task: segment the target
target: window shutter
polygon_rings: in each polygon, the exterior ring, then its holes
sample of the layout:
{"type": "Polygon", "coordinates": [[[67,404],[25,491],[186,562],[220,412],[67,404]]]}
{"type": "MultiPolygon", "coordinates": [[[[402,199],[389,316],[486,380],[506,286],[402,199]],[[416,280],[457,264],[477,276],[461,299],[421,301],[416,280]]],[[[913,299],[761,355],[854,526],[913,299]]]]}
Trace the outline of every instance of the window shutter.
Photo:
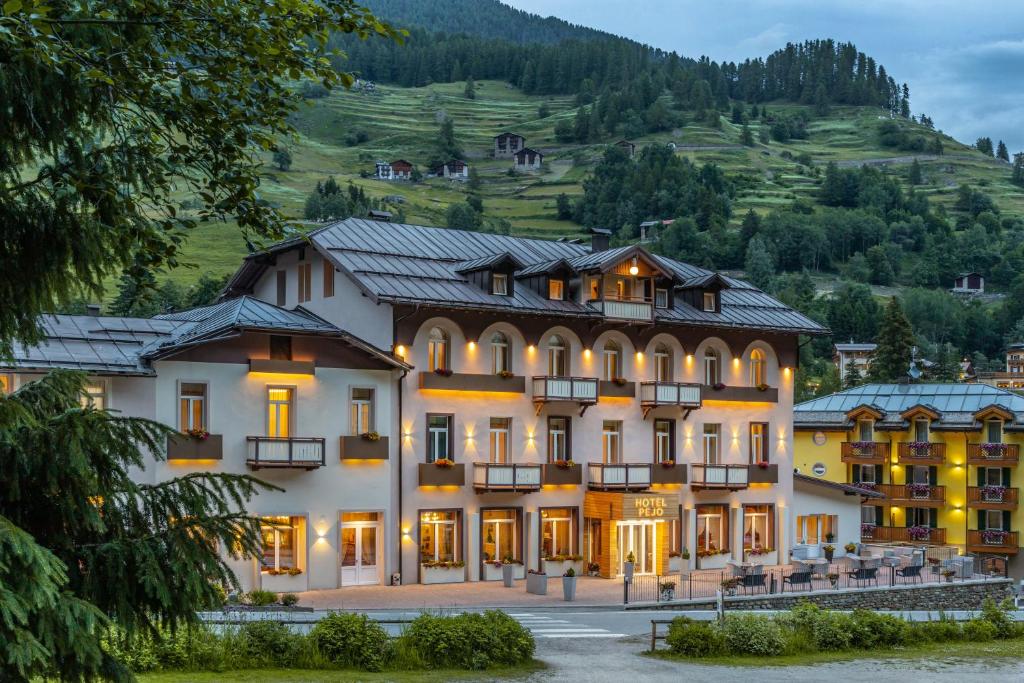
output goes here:
{"type": "Polygon", "coordinates": [[[980,487],[984,486],[985,484],[984,474],[985,470],[983,467],[977,467],[976,470],[977,486],[980,487]]]}
{"type": "Polygon", "coordinates": [[[938,512],[937,508],[930,508],[929,511],[929,524],[930,528],[937,528],[938,526],[937,520],[938,516],[938,512]]]}
{"type": "Polygon", "coordinates": [[[928,480],[930,486],[937,486],[937,466],[929,466],[928,471],[928,480]]]}
{"type": "Polygon", "coordinates": [[[985,529],[985,518],[986,510],[977,510],[977,529],[981,530],[985,529]]]}
{"type": "Polygon", "coordinates": [[[1002,485],[1009,488],[1011,485],[1011,468],[1005,467],[1001,469],[1002,475],[1002,485]]]}
{"type": "Polygon", "coordinates": [[[880,506],[875,506],[875,526],[883,526],[883,508],[880,506]]]}
{"type": "Polygon", "coordinates": [[[857,464],[854,464],[850,466],[852,467],[851,475],[853,483],[861,483],[861,466],[857,464]]]}
{"type": "Polygon", "coordinates": [[[883,467],[880,465],[874,465],[875,483],[880,485],[883,481],[883,467]]]}
{"type": "Polygon", "coordinates": [[[1011,511],[1005,510],[1002,513],[1002,526],[1003,530],[1007,531],[1011,531],[1011,511]]]}

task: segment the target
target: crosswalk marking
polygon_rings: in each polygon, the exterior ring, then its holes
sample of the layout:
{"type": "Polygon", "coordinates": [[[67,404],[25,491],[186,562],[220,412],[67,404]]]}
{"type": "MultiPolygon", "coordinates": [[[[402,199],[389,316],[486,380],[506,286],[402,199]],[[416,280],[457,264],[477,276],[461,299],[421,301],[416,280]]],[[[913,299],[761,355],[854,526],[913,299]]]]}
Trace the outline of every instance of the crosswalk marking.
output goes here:
{"type": "Polygon", "coordinates": [[[565,619],[554,619],[547,616],[528,613],[513,613],[509,615],[528,629],[538,638],[619,638],[625,635],[621,633],[611,633],[605,629],[591,627],[580,624],[575,624],[565,619]]]}

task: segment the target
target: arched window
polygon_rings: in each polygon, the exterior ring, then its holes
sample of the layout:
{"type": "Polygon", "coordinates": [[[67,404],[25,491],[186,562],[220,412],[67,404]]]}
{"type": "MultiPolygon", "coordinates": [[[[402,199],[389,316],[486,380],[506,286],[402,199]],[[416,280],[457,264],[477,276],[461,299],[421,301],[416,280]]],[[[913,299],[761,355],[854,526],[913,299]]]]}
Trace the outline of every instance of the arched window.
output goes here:
{"type": "Polygon", "coordinates": [[[510,343],[508,337],[504,334],[500,332],[496,332],[491,338],[492,362],[492,373],[496,375],[510,370],[510,343]]]}
{"type": "Polygon", "coordinates": [[[567,376],[568,372],[567,356],[568,352],[568,348],[566,343],[563,338],[557,335],[552,335],[548,341],[548,376],[562,377],[567,376]]]}
{"type": "Polygon", "coordinates": [[[620,345],[614,341],[609,341],[605,343],[602,354],[603,366],[603,380],[610,381],[623,377],[622,358],[622,349],[620,345]]]}
{"type": "Polygon", "coordinates": [[[704,384],[710,386],[720,383],[721,379],[720,357],[718,353],[715,349],[708,347],[704,353],[704,384]]]}
{"type": "Polygon", "coordinates": [[[673,372],[672,351],[666,344],[660,343],[655,347],[654,354],[654,363],[655,381],[660,382],[671,382],[673,377],[673,372]]]}
{"type": "Polygon", "coordinates": [[[450,362],[449,349],[449,336],[444,330],[438,327],[430,329],[428,345],[428,368],[430,371],[441,370],[448,370],[450,362]]]}
{"type": "Polygon", "coordinates": [[[765,353],[760,349],[752,349],[750,356],[750,361],[749,365],[750,375],[750,385],[756,387],[767,383],[767,367],[765,353]]]}

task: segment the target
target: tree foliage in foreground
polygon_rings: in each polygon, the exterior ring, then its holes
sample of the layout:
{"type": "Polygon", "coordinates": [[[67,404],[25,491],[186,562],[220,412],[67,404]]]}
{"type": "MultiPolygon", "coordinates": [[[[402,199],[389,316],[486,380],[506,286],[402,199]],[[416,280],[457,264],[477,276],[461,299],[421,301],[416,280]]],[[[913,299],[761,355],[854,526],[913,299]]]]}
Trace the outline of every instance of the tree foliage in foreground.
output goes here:
{"type": "Polygon", "coordinates": [[[287,118],[303,101],[302,93],[288,84],[304,79],[330,87],[352,83],[352,75],[334,70],[327,41],[331,32],[399,38],[400,34],[351,0],[264,2],[257,0],[99,0],[87,3],[68,0],[11,0],[0,4],[0,195],[0,260],[11,277],[0,278],[0,300],[18,305],[0,307],[0,354],[10,350],[10,340],[38,341],[37,317],[83,294],[98,295],[104,278],[124,270],[139,279],[146,271],[177,265],[179,241],[198,221],[235,219],[242,231],[256,238],[278,238],[282,234],[280,218],[258,193],[261,157],[294,131],[287,118]],[[173,192],[197,195],[203,206],[195,215],[179,216],[173,192]]]}
{"type": "Polygon", "coordinates": [[[196,621],[196,611],[218,603],[218,584],[232,588],[237,582],[219,550],[248,555],[260,553],[259,520],[244,513],[246,500],[271,487],[247,475],[196,473],[154,484],[136,483],[128,472],[145,464],[145,451],[161,454],[170,429],[153,422],[82,405],[85,377],[77,372],[56,371],[0,399],[0,644],[0,681],[26,681],[40,676],[72,681],[97,677],[125,681],[131,677],[99,645],[112,620],[127,637],[196,621]]]}

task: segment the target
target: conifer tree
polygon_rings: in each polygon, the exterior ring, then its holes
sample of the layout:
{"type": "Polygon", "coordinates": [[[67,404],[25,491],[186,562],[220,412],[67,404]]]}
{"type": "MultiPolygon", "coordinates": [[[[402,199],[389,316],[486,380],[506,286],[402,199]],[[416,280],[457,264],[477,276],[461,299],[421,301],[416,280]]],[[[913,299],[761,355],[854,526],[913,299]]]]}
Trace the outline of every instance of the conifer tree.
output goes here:
{"type": "Polygon", "coordinates": [[[890,382],[905,378],[909,369],[915,342],[912,328],[898,300],[895,296],[890,299],[884,311],[877,338],[877,347],[872,358],[870,374],[873,381],[890,382]]]}
{"type": "Polygon", "coordinates": [[[1024,187],[1024,152],[1019,152],[1014,155],[1013,171],[1012,169],[1011,180],[1015,185],[1024,187]]]}
{"type": "Polygon", "coordinates": [[[740,143],[745,146],[751,147],[755,144],[753,136],[751,131],[748,125],[744,123],[741,130],[740,139],[740,143]]]}
{"type": "Polygon", "coordinates": [[[842,386],[843,389],[848,389],[858,386],[864,381],[852,358],[847,362],[843,373],[842,386]]]}
{"type": "Polygon", "coordinates": [[[473,77],[469,76],[466,80],[464,91],[464,96],[468,99],[476,99],[476,92],[475,83],[473,77]]]}
{"type": "Polygon", "coordinates": [[[914,158],[909,171],[908,180],[911,185],[919,185],[923,182],[921,166],[917,158],[914,158]]]}
{"type": "Polygon", "coordinates": [[[285,146],[279,146],[275,151],[273,155],[273,162],[278,168],[280,170],[285,172],[289,170],[293,161],[290,151],[285,146]]]}
{"type": "Polygon", "coordinates": [[[996,155],[997,158],[1003,161],[1008,162],[1010,161],[1008,150],[1005,144],[1002,140],[999,140],[996,155]]]}

